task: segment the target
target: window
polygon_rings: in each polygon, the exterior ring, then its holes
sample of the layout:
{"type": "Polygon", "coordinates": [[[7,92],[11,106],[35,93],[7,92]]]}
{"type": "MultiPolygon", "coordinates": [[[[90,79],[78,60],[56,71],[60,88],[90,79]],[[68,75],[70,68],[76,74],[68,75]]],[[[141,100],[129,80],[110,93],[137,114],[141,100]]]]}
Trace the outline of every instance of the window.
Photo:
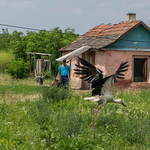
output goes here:
{"type": "Polygon", "coordinates": [[[94,65],[95,65],[95,53],[93,52],[94,53],[90,53],[89,56],[89,62],[94,65]]]}

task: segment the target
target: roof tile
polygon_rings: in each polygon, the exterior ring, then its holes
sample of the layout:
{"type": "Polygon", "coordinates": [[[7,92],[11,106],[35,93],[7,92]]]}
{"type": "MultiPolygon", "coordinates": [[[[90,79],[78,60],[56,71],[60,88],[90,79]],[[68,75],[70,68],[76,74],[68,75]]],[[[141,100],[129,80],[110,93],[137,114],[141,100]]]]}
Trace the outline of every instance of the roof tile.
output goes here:
{"type": "Polygon", "coordinates": [[[112,25],[110,24],[102,24],[93,28],[87,32],[82,36],[78,39],[67,46],[60,49],[60,51],[67,51],[74,50],[83,46],[91,46],[91,48],[99,49],[108,45],[109,45],[114,42],[120,38],[125,34],[140,24],[142,24],[147,28],[150,30],[150,28],[143,23],[143,22],[139,20],[135,20],[133,21],[119,22],[121,23],[112,25]]]}

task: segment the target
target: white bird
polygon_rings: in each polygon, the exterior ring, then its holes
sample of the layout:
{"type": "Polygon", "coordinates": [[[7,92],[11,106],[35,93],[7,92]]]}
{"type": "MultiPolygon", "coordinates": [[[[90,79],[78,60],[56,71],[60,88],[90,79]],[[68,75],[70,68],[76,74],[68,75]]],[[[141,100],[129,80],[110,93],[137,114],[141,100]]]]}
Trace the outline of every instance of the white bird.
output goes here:
{"type": "Polygon", "coordinates": [[[87,97],[83,98],[86,100],[90,100],[97,103],[97,106],[95,110],[94,111],[91,124],[90,127],[91,128],[93,124],[93,121],[95,113],[96,113],[95,125],[94,125],[96,129],[97,123],[97,114],[100,109],[105,105],[110,102],[115,103],[121,104],[126,107],[126,106],[122,101],[121,99],[114,100],[113,97],[111,90],[111,85],[115,83],[116,82],[118,82],[117,79],[123,79],[125,78],[123,72],[127,71],[129,69],[125,69],[130,65],[126,64],[129,62],[122,62],[118,69],[115,73],[115,74],[108,76],[104,78],[103,79],[104,74],[101,70],[97,68],[85,60],[81,58],[78,57],[78,58],[82,65],[84,65],[85,66],[75,65],[79,68],[82,68],[82,70],[78,69],[73,69],[77,72],[74,73],[77,74],[86,75],[79,78],[84,79],[90,83],[92,83],[92,88],[94,88],[94,90],[92,92],[92,97],[87,97]]]}

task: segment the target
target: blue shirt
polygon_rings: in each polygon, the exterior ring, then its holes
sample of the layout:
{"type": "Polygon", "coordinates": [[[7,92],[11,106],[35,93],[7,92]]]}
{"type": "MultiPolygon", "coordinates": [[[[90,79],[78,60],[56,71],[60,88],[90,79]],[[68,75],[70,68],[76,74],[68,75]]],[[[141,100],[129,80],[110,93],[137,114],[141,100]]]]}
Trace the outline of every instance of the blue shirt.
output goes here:
{"type": "Polygon", "coordinates": [[[68,64],[66,68],[62,68],[64,67],[61,65],[57,68],[61,71],[61,76],[68,76],[68,71],[71,69],[69,65],[68,64]]]}

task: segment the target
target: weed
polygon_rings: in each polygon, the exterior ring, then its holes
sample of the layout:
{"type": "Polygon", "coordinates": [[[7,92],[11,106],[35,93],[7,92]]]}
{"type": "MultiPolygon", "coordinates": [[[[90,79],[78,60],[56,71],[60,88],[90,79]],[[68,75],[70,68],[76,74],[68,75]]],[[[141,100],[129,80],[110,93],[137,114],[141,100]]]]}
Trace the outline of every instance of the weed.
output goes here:
{"type": "Polygon", "coordinates": [[[52,101],[55,102],[59,102],[61,100],[69,99],[71,96],[71,92],[67,87],[67,89],[64,87],[58,88],[57,85],[53,85],[55,86],[47,87],[43,87],[43,93],[42,91],[43,99],[46,101],[44,102],[48,102],[52,101]]]}
{"type": "Polygon", "coordinates": [[[99,111],[97,128],[95,130],[89,128],[93,112],[96,104],[83,100],[83,97],[88,95],[80,95],[82,94],[75,95],[69,90],[53,87],[32,86],[18,85],[1,85],[0,88],[1,93],[0,93],[2,101],[0,104],[0,149],[64,149],[89,149],[93,150],[106,149],[124,150],[133,149],[140,149],[145,150],[150,149],[150,131],[149,127],[150,123],[150,113],[149,109],[150,105],[150,89],[143,89],[136,91],[123,91],[117,92],[113,91],[113,95],[115,99],[121,98],[128,108],[115,104],[108,104],[99,111]],[[6,94],[10,100],[15,96],[17,100],[17,95],[28,95],[39,94],[42,93],[43,97],[36,97],[33,102],[30,98],[9,104],[5,102],[6,94]]]}
{"type": "Polygon", "coordinates": [[[42,76],[44,76],[44,79],[54,79],[54,78],[51,73],[51,71],[46,71],[42,73],[42,76]]]}

